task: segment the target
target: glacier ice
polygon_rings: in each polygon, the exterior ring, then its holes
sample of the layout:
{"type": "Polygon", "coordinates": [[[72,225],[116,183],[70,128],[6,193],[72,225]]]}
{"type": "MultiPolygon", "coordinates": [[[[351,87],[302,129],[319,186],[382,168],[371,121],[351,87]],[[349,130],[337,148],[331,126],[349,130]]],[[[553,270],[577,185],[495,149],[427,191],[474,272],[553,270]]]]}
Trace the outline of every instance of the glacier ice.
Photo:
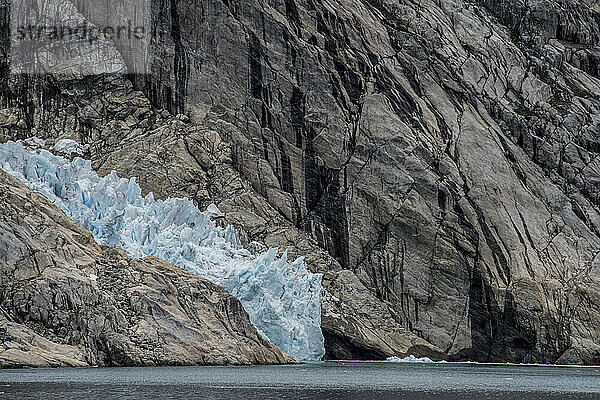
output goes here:
{"type": "MultiPolygon", "coordinates": [[[[232,295],[239,299],[250,316],[251,321],[267,339],[300,360],[319,360],[324,354],[324,341],[321,329],[321,275],[309,273],[302,258],[290,262],[286,253],[277,258],[278,250],[257,246],[258,254],[242,247],[238,231],[232,225],[225,228],[217,227],[212,219],[224,216],[214,204],[203,213],[188,199],[171,198],[164,201],[155,200],[152,193],[142,197],[140,188],[135,179],[119,178],[115,172],[101,178],[92,170],[90,162],[78,157],[71,161],[43,149],[28,148],[21,142],[8,142],[0,146],[0,168],[22,180],[33,190],[42,193],[74,220],[90,230],[99,242],[121,248],[132,257],[156,256],[184,269],[198,274],[225,287],[232,295]]],[[[66,154],[77,153],[80,147],[70,140],[57,143],[57,149],[66,154]]]]}

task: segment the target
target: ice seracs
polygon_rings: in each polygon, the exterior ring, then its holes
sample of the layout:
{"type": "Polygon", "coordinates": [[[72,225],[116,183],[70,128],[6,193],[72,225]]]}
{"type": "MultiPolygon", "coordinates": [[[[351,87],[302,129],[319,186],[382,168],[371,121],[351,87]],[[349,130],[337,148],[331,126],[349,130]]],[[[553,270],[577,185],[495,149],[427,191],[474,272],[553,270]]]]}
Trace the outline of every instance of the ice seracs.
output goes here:
{"type": "MultiPolygon", "coordinates": [[[[78,157],[71,161],[47,151],[27,148],[20,142],[8,142],[0,146],[0,167],[23,181],[32,189],[45,195],[74,220],[90,230],[99,242],[122,248],[132,257],[156,256],[184,269],[196,273],[224,286],[229,292],[240,300],[255,325],[266,338],[300,360],[319,360],[324,354],[324,342],[321,330],[321,275],[309,273],[302,258],[289,262],[286,252],[279,258],[277,249],[267,249],[256,244],[245,248],[241,245],[239,232],[232,226],[222,228],[215,225],[214,219],[222,219],[225,215],[214,205],[209,206],[207,212],[202,212],[188,199],[155,200],[152,194],[142,197],[140,188],[135,179],[120,178],[114,172],[101,179],[92,169],[90,162],[78,157]]],[[[64,154],[78,154],[79,147],[70,142],[59,141],[53,149],[64,154]]]]}

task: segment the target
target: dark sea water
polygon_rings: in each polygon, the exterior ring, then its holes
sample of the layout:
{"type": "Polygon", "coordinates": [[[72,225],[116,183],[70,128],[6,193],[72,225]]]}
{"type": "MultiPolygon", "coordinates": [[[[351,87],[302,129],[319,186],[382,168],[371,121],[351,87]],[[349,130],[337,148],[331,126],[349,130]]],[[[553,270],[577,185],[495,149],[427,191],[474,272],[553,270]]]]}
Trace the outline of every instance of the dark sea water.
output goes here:
{"type": "Polygon", "coordinates": [[[157,400],[182,399],[420,399],[600,399],[600,368],[563,368],[555,367],[454,364],[330,362],[290,366],[238,367],[187,367],[103,369],[99,368],[46,370],[0,370],[0,399],[37,400],[72,399],[144,399],[157,400]]]}

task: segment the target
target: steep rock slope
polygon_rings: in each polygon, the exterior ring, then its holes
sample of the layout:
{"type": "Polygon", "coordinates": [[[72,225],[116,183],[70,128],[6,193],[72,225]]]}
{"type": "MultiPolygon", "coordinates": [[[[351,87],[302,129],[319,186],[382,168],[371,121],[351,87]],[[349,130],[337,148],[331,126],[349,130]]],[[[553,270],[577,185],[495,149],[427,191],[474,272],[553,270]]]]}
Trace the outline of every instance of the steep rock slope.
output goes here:
{"type": "Polygon", "coordinates": [[[151,77],[132,79],[144,97],[122,78],[104,77],[75,81],[5,78],[1,135],[5,139],[40,134],[49,138],[70,137],[91,145],[89,155],[101,174],[116,168],[122,176],[142,176],[141,186],[162,196],[187,195],[201,205],[213,200],[254,239],[271,246],[289,247],[293,255],[309,254],[309,267],[324,274],[323,328],[329,357],[380,357],[413,350],[423,355],[444,353],[450,359],[591,363],[600,361],[598,271],[600,244],[597,151],[600,108],[599,7],[593,1],[425,0],[417,3],[403,0],[329,0],[177,1],[156,0],[154,55],[159,56],[151,77]]]}
{"type": "Polygon", "coordinates": [[[469,3],[461,1],[402,2],[257,1],[244,3],[215,1],[198,8],[194,2],[180,4],[169,20],[182,34],[173,38],[173,56],[185,62],[184,71],[160,63],[154,76],[173,78],[175,111],[191,113],[192,119],[217,126],[224,120],[236,126],[223,135],[234,143],[234,164],[286,219],[309,232],[345,268],[352,269],[380,300],[389,302],[397,320],[454,358],[545,361],[594,360],[598,359],[597,326],[589,312],[597,314],[598,250],[595,146],[598,124],[598,14],[588,2],[514,4],[510,2],[469,3]]]}
{"type": "Polygon", "coordinates": [[[95,365],[114,366],[191,365],[217,364],[284,363],[295,361],[259,335],[239,302],[218,286],[156,258],[131,259],[118,249],[98,246],[90,233],[72,221],[41,195],[32,192],[16,179],[0,169],[0,367],[54,367],[95,365]]]}

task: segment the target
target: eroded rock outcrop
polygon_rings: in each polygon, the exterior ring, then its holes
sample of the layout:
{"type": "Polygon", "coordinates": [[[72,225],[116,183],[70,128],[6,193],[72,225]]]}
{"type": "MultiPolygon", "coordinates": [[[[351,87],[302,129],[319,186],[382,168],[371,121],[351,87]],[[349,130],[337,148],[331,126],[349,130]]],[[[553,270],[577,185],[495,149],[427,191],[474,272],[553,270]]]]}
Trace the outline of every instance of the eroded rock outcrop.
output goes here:
{"type": "Polygon", "coordinates": [[[259,336],[240,303],[219,286],[156,258],[131,259],[118,249],[98,246],[90,233],[72,221],[41,195],[32,192],[19,181],[0,170],[0,367],[53,367],[97,365],[118,366],[255,364],[289,363],[295,360],[259,336]]]}
{"type": "Polygon", "coordinates": [[[156,0],[154,54],[160,58],[147,78],[96,77],[78,81],[40,80],[4,76],[0,133],[5,140],[37,135],[49,138],[70,137],[90,146],[89,156],[100,173],[115,169],[123,176],[140,176],[141,187],[162,197],[186,195],[201,205],[216,202],[231,222],[241,225],[252,239],[290,250],[292,256],[307,254],[310,268],[324,274],[323,326],[329,358],[385,357],[411,348],[420,355],[443,354],[446,359],[600,363],[600,307],[599,292],[600,217],[598,137],[600,127],[599,10],[595,1],[427,0],[417,3],[401,0],[178,1],[156,0]]]}

